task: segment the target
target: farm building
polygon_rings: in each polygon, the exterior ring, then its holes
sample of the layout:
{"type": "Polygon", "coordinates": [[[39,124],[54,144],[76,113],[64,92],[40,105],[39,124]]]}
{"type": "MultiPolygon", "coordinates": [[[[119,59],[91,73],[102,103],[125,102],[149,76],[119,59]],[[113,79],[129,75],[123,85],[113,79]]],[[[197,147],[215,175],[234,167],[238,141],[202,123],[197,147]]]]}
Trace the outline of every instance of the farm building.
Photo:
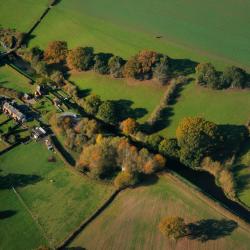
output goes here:
{"type": "Polygon", "coordinates": [[[41,127],[35,127],[32,131],[32,137],[36,140],[37,140],[43,137],[47,134],[46,130],[41,127]]]}
{"type": "Polygon", "coordinates": [[[8,115],[12,117],[15,121],[22,122],[22,123],[26,121],[27,119],[26,115],[24,114],[13,105],[7,102],[5,102],[3,106],[3,112],[8,115]]]}

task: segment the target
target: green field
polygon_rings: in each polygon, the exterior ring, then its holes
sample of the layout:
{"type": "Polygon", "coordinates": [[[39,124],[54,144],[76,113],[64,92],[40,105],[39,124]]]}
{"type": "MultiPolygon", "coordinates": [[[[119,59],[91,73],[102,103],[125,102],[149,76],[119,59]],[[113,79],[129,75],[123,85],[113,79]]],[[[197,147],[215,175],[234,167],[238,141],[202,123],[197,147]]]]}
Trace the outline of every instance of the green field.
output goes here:
{"type": "Polygon", "coordinates": [[[142,83],[132,82],[130,83],[123,79],[121,80],[113,79],[109,77],[99,75],[93,72],[87,72],[82,74],[78,74],[71,76],[70,80],[74,82],[81,90],[93,93],[100,95],[102,99],[107,100],[124,100],[129,101],[133,104],[131,106],[134,111],[132,114],[134,113],[138,114],[139,121],[145,121],[148,117],[148,116],[158,104],[163,94],[165,88],[161,87],[155,83],[151,82],[142,83]]]}
{"type": "Polygon", "coordinates": [[[228,236],[225,236],[227,230],[225,225],[221,224],[221,227],[216,228],[207,220],[213,219],[219,222],[222,219],[227,219],[217,212],[205,202],[200,199],[197,195],[182,187],[177,185],[170,179],[165,176],[161,176],[157,183],[145,185],[135,189],[130,189],[120,193],[113,203],[71,243],[70,247],[84,247],[87,249],[137,249],[135,250],[144,249],[176,249],[180,250],[187,249],[231,250],[238,249],[249,249],[250,234],[239,227],[236,229],[228,232],[228,236]],[[181,240],[176,243],[168,240],[159,233],[158,226],[160,219],[166,216],[180,216],[185,218],[186,223],[195,222],[198,220],[204,220],[206,226],[200,231],[200,236],[205,238],[207,236],[207,241],[202,242],[200,238],[191,240],[186,238],[181,240]]]}
{"type": "Polygon", "coordinates": [[[37,20],[48,5],[48,0],[35,0],[37,1],[31,0],[1,0],[0,3],[0,11],[1,9],[0,22],[1,26],[5,28],[13,28],[18,30],[19,31],[23,32],[27,32],[37,20]]]}
{"type": "Polygon", "coordinates": [[[42,243],[46,242],[44,237],[48,238],[50,244],[54,245],[59,243],[69,235],[80,223],[94,212],[111,194],[112,188],[106,185],[93,182],[88,179],[83,177],[64,166],[60,159],[56,157],[57,161],[50,164],[47,160],[52,153],[47,150],[45,146],[39,143],[32,143],[20,146],[5,154],[0,157],[1,181],[0,197],[1,201],[0,206],[0,211],[13,210],[17,213],[0,223],[0,234],[2,235],[0,245],[0,249],[20,249],[28,250],[38,246],[42,243]],[[25,203],[43,229],[41,231],[36,224],[12,190],[7,186],[14,185],[25,203]],[[31,240],[26,239],[32,235],[31,240]],[[8,225],[8,231],[6,231],[6,225],[8,225]]]}
{"type": "Polygon", "coordinates": [[[233,169],[234,169],[234,173],[237,186],[237,194],[239,199],[246,205],[250,208],[250,140],[248,140],[242,149],[240,156],[239,156],[233,169]]]}
{"type": "Polygon", "coordinates": [[[25,92],[30,92],[32,86],[28,83],[28,79],[9,66],[7,65],[0,67],[0,87],[4,87],[14,89],[18,91],[25,92]]]}
{"type": "Polygon", "coordinates": [[[249,119],[250,111],[250,90],[217,90],[219,91],[203,88],[198,86],[194,83],[190,83],[184,87],[180,94],[180,96],[177,100],[176,104],[169,107],[169,114],[166,118],[166,124],[168,124],[168,127],[160,132],[160,134],[170,136],[175,136],[175,131],[181,119],[185,117],[192,116],[199,116],[203,117],[208,120],[220,124],[228,124],[241,125],[246,124],[249,119]]]}
{"type": "Polygon", "coordinates": [[[104,1],[98,0],[63,0],[52,10],[35,32],[35,39],[31,42],[31,46],[36,45],[46,46],[50,41],[59,39],[68,41],[70,47],[79,45],[92,46],[99,51],[112,52],[127,57],[135,54],[138,50],[147,48],[164,52],[174,57],[183,58],[188,58],[199,61],[204,61],[208,60],[216,63],[220,66],[233,63],[250,68],[250,51],[249,47],[250,33],[250,24],[249,20],[250,2],[246,0],[236,2],[232,0],[209,1],[203,2],[196,0],[187,1],[183,0],[178,1],[168,0],[154,0],[156,1],[140,0],[135,1],[129,0],[124,1],[108,0],[104,1]],[[160,40],[156,36],[163,36],[160,40]]]}

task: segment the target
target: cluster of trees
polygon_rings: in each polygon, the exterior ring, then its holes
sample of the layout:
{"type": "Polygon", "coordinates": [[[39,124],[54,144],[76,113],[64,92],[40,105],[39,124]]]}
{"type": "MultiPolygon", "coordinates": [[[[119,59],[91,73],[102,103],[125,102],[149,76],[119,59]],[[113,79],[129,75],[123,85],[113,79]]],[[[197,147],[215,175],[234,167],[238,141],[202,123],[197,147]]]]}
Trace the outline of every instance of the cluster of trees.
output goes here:
{"type": "Polygon", "coordinates": [[[5,48],[11,49],[16,48],[20,46],[25,36],[25,34],[17,31],[14,29],[7,29],[0,27],[0,40],[2,44],[5,48]]]}
{"type": "Polygon", "coordinates": [[[79,71],[93,70],[101,74],[109,74],[115,78],[127,77],[141,80],[145,80],[153,78],[157,79],[160,83],[164,84],[171,76],[171,61],[169,57],[159,53],[152,51],[145,50],[141,51],[136,55],[132,57],[127,61],[120,57],[109,53],[94,53],[94,49],[91,47],[79,47],[69,50],[66,41],[54,41],[49,43],[44,52],[37,47],[30,50],[25,49],[21,53],[32,65],[36,70],[38,74],[51,75],[51,65],[55,67],[55,64],[67,65],[68,69],[79,71]]]}
{"type": "Polygon", "coordinates": [[[250,87],[249,83],[249,79],[248,75],[246,71],[238,67],[233,66],[229,67],[228,67],[221,73],[217,71],[216,70],[214,66],[210,63],[200,63],[196,68],[196,81],[199,85],[208,87],[214,89],[238,88],[243,88],[250,87]]]}
{"type": "Polygon", "coordinates": [[[163,169],[166,163],[165,158],[159,154],[153,154],[149,152],[146,148],[138,149],[134,146],[130,144],[126,138],[118,137],[106,137],[100,136],[96,138],[96,143],[84,147],[79,159],[78,163],[78,167],[81,171],[86,172],[92,177],[101,179],[113,176],[118,171],[123,170],[118,175],[115,180],[115,184],[117,188],[123,188],[126,186],[131,185],[136,183],[138,174],[151,174],[161,169],[163,169]]]}
{"type": "Polygon", "coordinates": [[[95,140],[97,134],[101,132],[101,130],[100,125],[99,125],[95,119],[81,118],[80,120],[76,120],[74,117],[68,116],[62,116],[56,117],[55,115],[51,117],[50,121],[56,133],[63,135],[65,139],[64,141],[64,145],[71,150],[80,153],[85,145],[87,144],[91,144],[96,141],[95,140]]]}
{"type": "Polygon", "coordinates": [[[23,93],[15,90],[13,89],[2,87],[0,87],[0,95],[6,96],[14,99],[21,99],[23,95],[23,93]]]}

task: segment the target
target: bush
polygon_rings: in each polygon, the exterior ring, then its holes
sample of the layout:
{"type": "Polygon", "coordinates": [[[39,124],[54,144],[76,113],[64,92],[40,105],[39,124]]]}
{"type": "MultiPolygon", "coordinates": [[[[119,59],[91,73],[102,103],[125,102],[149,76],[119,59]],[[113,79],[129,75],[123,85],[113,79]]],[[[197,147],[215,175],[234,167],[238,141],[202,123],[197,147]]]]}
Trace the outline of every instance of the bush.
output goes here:
{"type": "Polygon", "coordinates": [[[124,189],[131,186],[134,186],[137,182],[138,181],[135,175],[131,173],[126,171],[121,171],[123,172],[120,172],[117,176],[114,181],[114,184],[117,189],[124,189]]]}

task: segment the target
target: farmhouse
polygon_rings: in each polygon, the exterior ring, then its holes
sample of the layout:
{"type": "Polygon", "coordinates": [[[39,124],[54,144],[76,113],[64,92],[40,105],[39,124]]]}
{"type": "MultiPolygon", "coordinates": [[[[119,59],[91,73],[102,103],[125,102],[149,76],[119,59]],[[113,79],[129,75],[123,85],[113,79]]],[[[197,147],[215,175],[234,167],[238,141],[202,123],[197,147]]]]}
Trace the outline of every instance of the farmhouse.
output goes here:
{"type": "Polygon", "coordinates": [[[22,122],[22,123],[26,121],[27,119],[26,115],[24,114],[16,107],[12,104],[7,102],[5,102],[3,106],[3,112],[8,115],[12,117],[15,121],[22,122]]]}

